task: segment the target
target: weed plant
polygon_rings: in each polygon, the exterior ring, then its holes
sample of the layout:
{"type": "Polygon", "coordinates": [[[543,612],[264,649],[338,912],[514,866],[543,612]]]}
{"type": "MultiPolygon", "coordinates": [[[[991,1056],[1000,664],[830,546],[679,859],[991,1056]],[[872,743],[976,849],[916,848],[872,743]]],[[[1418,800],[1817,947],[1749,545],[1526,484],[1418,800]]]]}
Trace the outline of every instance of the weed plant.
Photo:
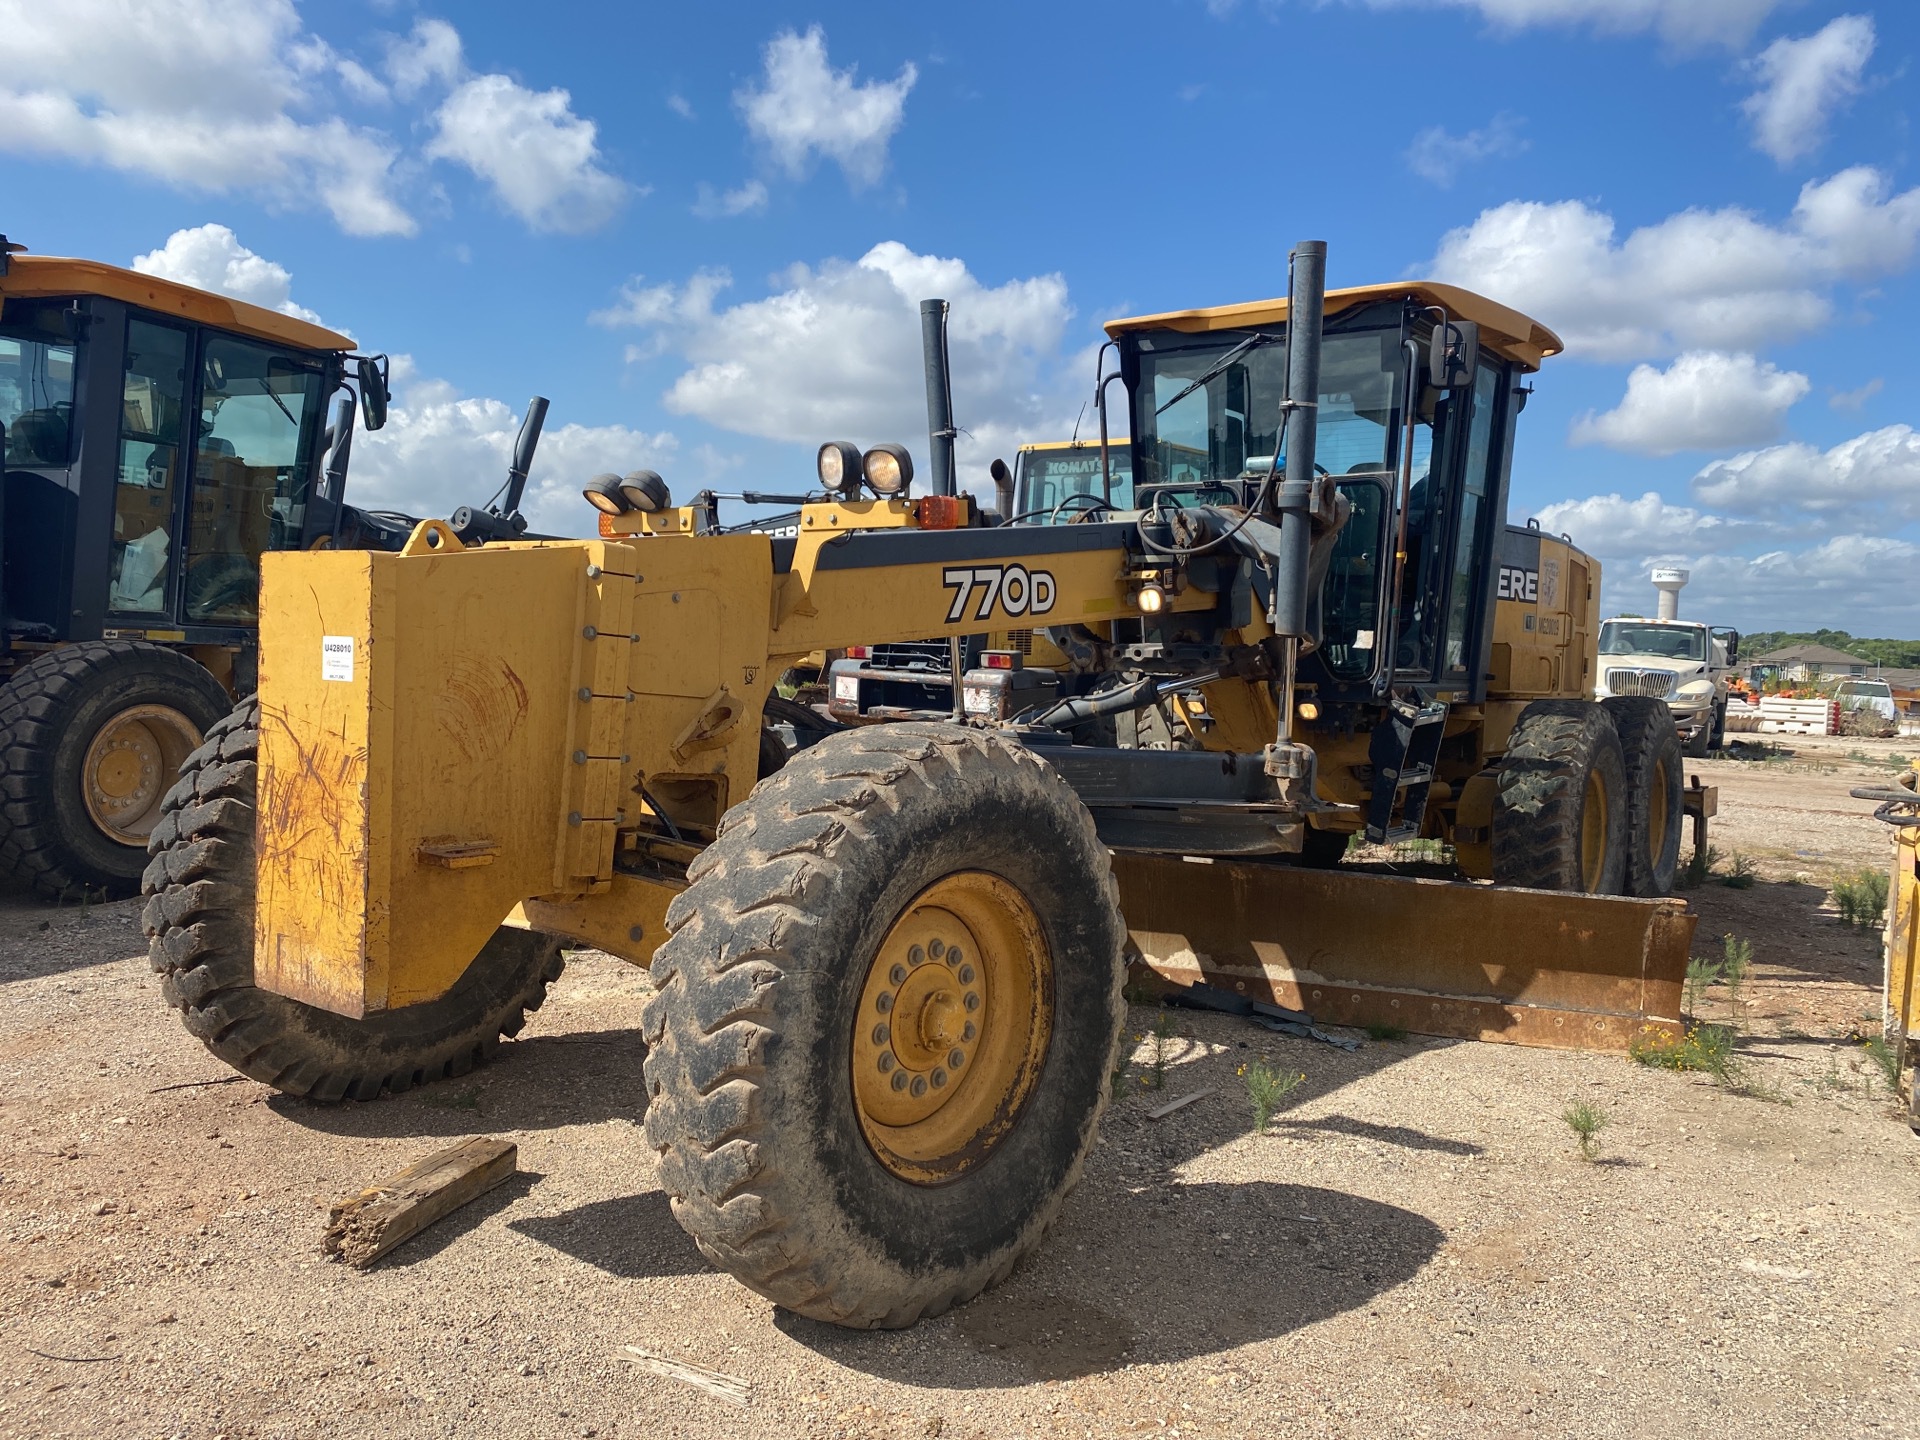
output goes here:
{"type": "Polygon", "coordinates": [[[1582,1158],[1590,1163],[1598,1156],[1598,1132],[1610,1122],[1605,1110],[1584,1099],[1572,1102],[1562,1114],[1562,1118],[1576,1136],[1582,1158]]]}
{"type": "Polygon", "coordinates": [[[1264,1135],[1268,1132],[1272,1118],[1288,1095],[1305,1080],[1303,1072],[1288,1073],[1275,1070],[1262,1059],[1240,1067],[1238,1071],[1245,1082],[1257,1133],[1264,1135]]]}
{"type": "Polygon", "coordinates": [[[1757,876],[1757,864],[1750,858],[1739,852],[1734,852],[1728,862],[1728,870],[1722,881],[1727,887],[1742,890],[1752,888],[1757,876]]]}
{"type": "Polygon", "coordinates": [[[1877,929],[1884,919],[1889,895],[1890,877],[1885,868],[1863,867],[1835,881],[1831,891],[1831,897],[1842,922],[1853,928],[1877,929]]]}

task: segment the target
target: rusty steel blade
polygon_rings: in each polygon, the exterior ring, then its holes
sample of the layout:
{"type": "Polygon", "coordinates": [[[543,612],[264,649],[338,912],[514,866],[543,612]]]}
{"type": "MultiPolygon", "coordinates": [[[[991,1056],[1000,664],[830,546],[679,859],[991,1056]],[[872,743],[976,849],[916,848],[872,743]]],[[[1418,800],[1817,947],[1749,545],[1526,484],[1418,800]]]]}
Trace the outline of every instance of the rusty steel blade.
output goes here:
{"type": "Polygon", "coordinates": [[[1690,944],[1697,921],[1681,900],[1633,900],[1263,864],[1115,854],[1114,867],[1132,940],[1155,973],[1176,984],[1207,983],[1235,993],[1307,1011],[1323,1024],[1393,1027],[1415,1033],[1551,1047],[1626,1051],[1637,1036],[1676,1032],[1690,944]]]}

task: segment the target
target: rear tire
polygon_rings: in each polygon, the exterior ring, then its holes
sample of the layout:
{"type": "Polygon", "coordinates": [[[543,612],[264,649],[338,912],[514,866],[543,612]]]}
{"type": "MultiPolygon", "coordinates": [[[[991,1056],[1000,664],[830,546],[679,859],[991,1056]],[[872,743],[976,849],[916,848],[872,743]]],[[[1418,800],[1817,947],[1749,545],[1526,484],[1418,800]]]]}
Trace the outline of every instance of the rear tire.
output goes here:
{"type": "Polygon", "coordinates": [[[1710,714],[1705,723],[1687,737],[1684,747],[1684,754],[1691,758],[1703,758],[1708,757],[1713,738],[1713,718],[1710,714]]]}
{"type": "Polygon", "coordinates": [[[1660,700],[1643,697],[1611,697],[1601,701],[1619,737],[1624,761],[1628,813],[1626,895],[1659,898],[1671,894],[1678,872],[1683,813],[1682,749],[1668,707],[1660,700]]]}
{"type": "Polygon", "coordinates": [[[858,1328],[901,1327],[965,1301],[1005,1276],[1039,1241],[1078,1177],[1106,1103],[1124,1015],[1121,921],[1110,859],[1077,795],[1039,758],[988,733],[905,722],[850,730],[797,755],[727,816],[667,915],[670,934],[652,964],[657,993],[645,1009],[647,1128],[676,1217],[710,1260],[777,1304],[815,1319],[858,1328]]]}
{"type": "Polygon", "coordinates": [[[181,1012],[186,1028],[219,1058],[250,1078],[315,1101],[363,1099],[466,1073],[493,1056],[502,1035],[516,1035],[565,966],[558,939],[505,926],[496,931],[451,991],[434,1001],[351,1019],[257,988],[254,983],[254,808],[259,701],[252,697],[208,731],[207,742],[188,758],[154,837],[143,889],[149,897],[143,916],[153,969],[162,976],[162,996],[181,1012]]]}
{"type": "Polygon", "coordinates": [[[1624,759],[1620,741],[1606,713],[1597,703],[1574,700],[1535,701],[1523,710],[1498,769],[1491,834],[1494,880],[1501,884],[1596,894],[1619,894],[1626,879],[1628,818],[1624,759]]]}
{"type": "Polygon", "coordinates": [[[146,843],[184,760],[232,703],[220,684],[199,664],[177,651],[144,642],[94,640],[48,652],[22,667],[0,692],[0,869],[27,883],[43,898],[105,894],[115,898],[135,893],[147,863],[146,843]]]}

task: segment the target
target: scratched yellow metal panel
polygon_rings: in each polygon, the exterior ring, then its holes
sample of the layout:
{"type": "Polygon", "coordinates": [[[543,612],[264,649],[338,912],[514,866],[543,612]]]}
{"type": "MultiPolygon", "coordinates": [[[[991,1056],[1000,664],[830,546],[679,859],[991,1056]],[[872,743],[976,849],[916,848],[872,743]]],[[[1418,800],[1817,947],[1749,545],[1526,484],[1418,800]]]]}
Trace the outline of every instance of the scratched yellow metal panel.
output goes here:
{"type": "Polygon", "coordinates": [[[368,872],[370,813],[367,779],[376,633],[391,607],[376,599],[379,577],[370,553],[340,552],[308,555],[268,554],[263,562],[259,670],[261,713],[256,840],[255,975],[261,987],[343,1014],[359,1016],[367,1009],[368,872]]]}

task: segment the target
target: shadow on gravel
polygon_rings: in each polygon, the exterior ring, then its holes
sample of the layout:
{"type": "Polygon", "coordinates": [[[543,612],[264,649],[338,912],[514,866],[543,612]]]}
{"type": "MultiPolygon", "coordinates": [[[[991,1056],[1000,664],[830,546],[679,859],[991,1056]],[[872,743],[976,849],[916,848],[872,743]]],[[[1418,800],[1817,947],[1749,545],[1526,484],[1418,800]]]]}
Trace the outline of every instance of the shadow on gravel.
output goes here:
{"type": "Polygon", "coordinates": [[[587,1204],[556,1215],[525,1218],[509,1222],[508,1228],[623,1280],[709,1273],[711,1268],[673,1217],[665,1192],[656,1190],[587,1204]]]}
{"type": "Polygon", "coordinates": [[[647,1107],[641,1068],[645,1047],[638,1029],[537,1036],[503,1043],[490,1063],[464,1077],[440,1081],[396,1096],[387,1094],[374,1101],[322,1105],[275,1093],[266,1101],[276,1114],[298,1125],[327,1134],[374,1138],[459,1137],[498,1130],[542,1130],[625,1118],[638,1125],[647,1107]]]}
{"type": "Polygon", "coordinates": [[[1484,1153],[1483,1147],[1467,1142],[1429,1134],[1409,1127],[1380,1125],[1343,1115],[1336,1114],[1309,1121],[1276,1120],[1272,1129],[1284,1132],[1330,1132],[1399,1146],[1408,1149],[1439,1152],[1459,1156],[1476,1156],[1484,1153]]]}
{"type": "Polygon", "coordinates": [[[25,892],[0,894],[0,984],[41,978],[133,960],[144,973],[147,942],[138,925],[142,901],[133,900],[83,907],[42,902],[25,892]]]}
{"type": "Polygon", "coordinates": [[[960,1337],[965,1345],[933,1343],[902,1348],[884,1333],[846,1331],[777,1311],[774,1323],[793,1339],[838,1364],[878,1377],[933,1388],[998,1388],[1098,1374],[1128,1365],[1178,1362],[1281,1336],[1365,1304],[1420,1272],[1446,1239],[1441,1227],[1408,1210],[1337,1191],[1295,1184],[1177,1185],[1141,1196],[1109,1183],[1099,1195],[1082,1194],[1044,1248],[1004,1285],[920,1330],[960,1337]]]}

